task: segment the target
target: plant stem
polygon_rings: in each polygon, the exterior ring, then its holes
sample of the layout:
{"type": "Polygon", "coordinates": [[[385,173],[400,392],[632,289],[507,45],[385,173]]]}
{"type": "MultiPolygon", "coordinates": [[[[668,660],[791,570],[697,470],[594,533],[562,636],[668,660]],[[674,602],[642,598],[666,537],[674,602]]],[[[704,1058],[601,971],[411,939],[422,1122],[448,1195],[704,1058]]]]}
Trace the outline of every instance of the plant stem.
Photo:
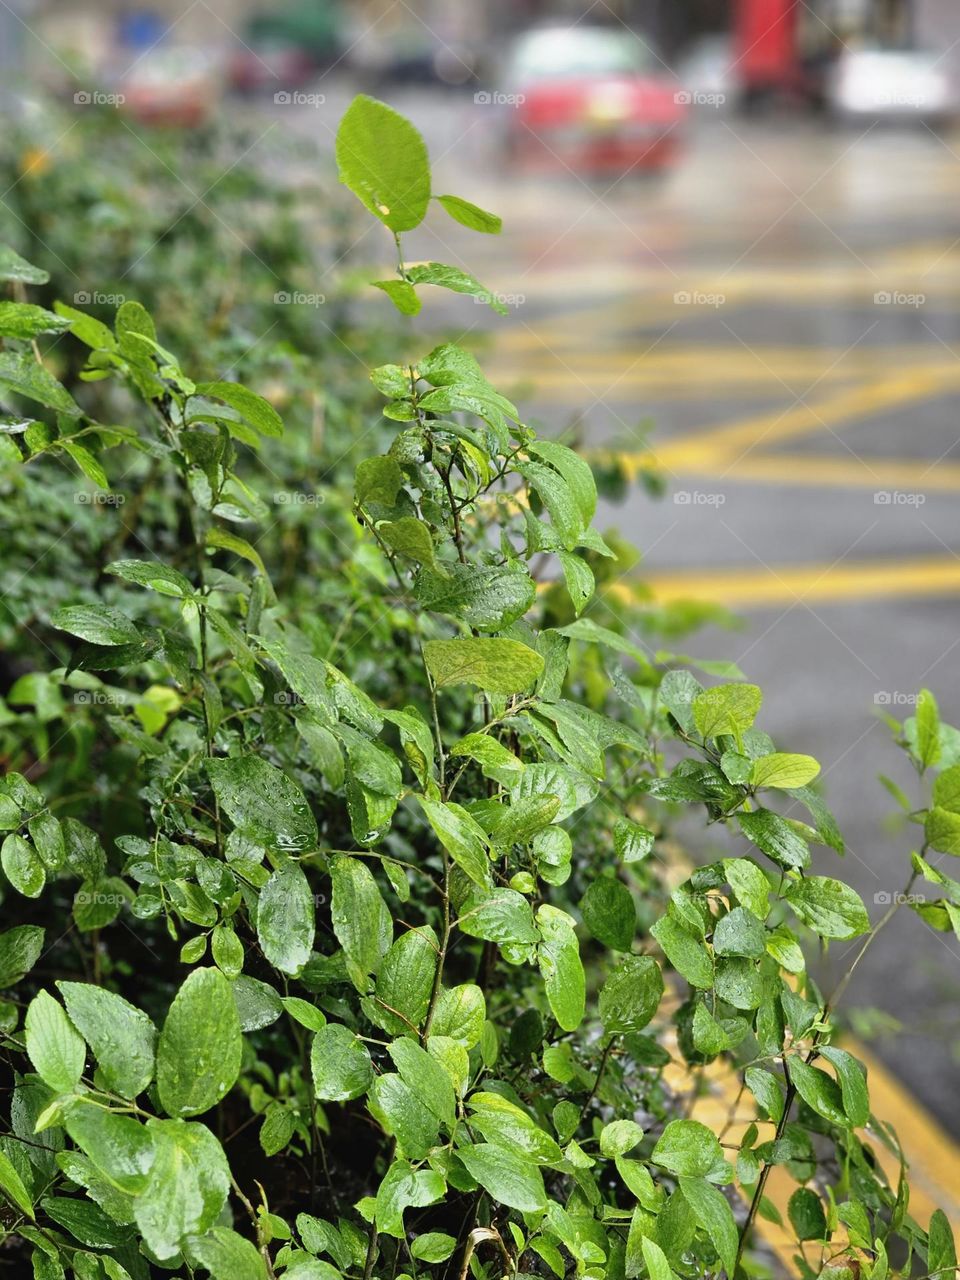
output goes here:
{"type": "MultiPolygon", "coordinates": [[[[733,1275],[740,1264],[747,1240],[756,1217],[766,1184],[773,1166],[773,1162],[765,1162],[761,1170],[748,1211],[747,1216],[740,1232],[733,1275]]],[[[783,1063],[785,1076],[788,1082],[782,1113],[775,1132],[774,1144],[782,1139],[796,1093],[795,1087],[790,1080],[786,1056],[784,1056],[783,1063]]],[[[728,1280],[734,1280],[732,1274],[728,1280]]]]}
{"type": "Polygon", "coordinates": [[[898,895],[885,913],[867,936],[856,957],[831,994],[824,1005],[823,1015],[824,1019],[843,996],[857,967],[876,938],[896,914],[908,896],[918,876],[918,872],[914,871],[902,892],[898,895]]]}
{"type": "Polygon", "coordinates": [[[610,1056],[617,1038],[612,1035],[603,1051],[598,1068],[596,1077],[590,1092],[580,1111],[581,1122],[594,1099],[601,1083],[610,1056]]]}
{"type": "Polygon", "coordinates": [[[370,1230],[363,1274],[363,1280],[371,1280],[378,1250],[378,1246],[379,1234],[376,1225],[372,1224],[370,1230]]]}
{"type": "Polygon", "coordinates": [[[452,928],[450,909],[450,866],[449,857],[444,849],[443,854],[444,872],[442,894],[443,924],[439,952],[435,969],[429,1005],[420,1038],[421,1044],[425,1044],[429,1037],[442,987],[442,976],[452,928]]]}

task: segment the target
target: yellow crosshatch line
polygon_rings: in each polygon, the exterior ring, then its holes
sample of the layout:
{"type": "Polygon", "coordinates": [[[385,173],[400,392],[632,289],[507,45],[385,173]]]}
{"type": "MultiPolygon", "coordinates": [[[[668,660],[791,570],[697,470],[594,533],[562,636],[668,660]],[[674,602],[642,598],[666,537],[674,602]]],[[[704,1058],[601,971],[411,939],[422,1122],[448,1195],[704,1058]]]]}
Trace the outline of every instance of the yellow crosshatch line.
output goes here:
{"type": "Polygon", "coordinates": [[[673,469],[708,455],[726,454],[730,457],[731,469],[735,469],[738,453],[761,445],[766,446],[830,430],[843,424],[924,400],[960,386],[960,360],[951,373],[938,375],[909,371],[897,374],[878,382],[867,383],[823,397],[793,405],[780,412],[766,412],[724,425],[690,433],[656,448],[655,453],[662,466],[673,469]]]}
{"type": "Polygon", "coordinates": [[[952,492],[960,488],[960,460],[869,456],[843,456],[768,452],[771,446],[823,433],[836,434],[835,429],[869,418],[878,413],[889,413],[960,389],[960,359],[947,366],[913,367],[876,381],[864,381],[814,397],[686,433],[643,451],[589,448],[587,454],[596,465],[616,465],[631,481],[652,467],[664,468],[674,479],[685,475],[780,486],[873,488],[921,492],[932,491],[952,492]]]}
{"type": "MultiPolygon", "coordinates": [[[[960,492],[960,461],[875,457],[840,457],[804,454],[781,453],[774,455],[750,455],[737,463],[734,471],[728,471],[725,463],[722,468],[729,480],[759,482],[775,486],[859,488],[916,493],[937,492],[960,492]]],[[[705,465],[702,472],[691,466],[685,474],[715,477],[719,469],[716,465],[705,465]]]]}
{"type": "Polygon", "coordinates": [[[913,370],[948,374],[957,367],[957,359],[941,348],[913,349],[885,345],[861,346],[847,352],[832,347],[790,348],[759,346],[747,350],[737,342],[707,348],[677,344],[656,346],[638,362],[635,338],[632,345],[625,345],[622,333],[617,347],[580,356],[571,344],[563,355],[539,340],[543,330],[538,330],[532,353],[526,351],[511,363],[498,348],[495,365],[496,377],[505,371],[508,376],[524,375],[534,381],[537,375],[570,359],[569,377],[574,377],[585,369],[606,372],[614,379],[636,365],[636,370],[646,375],[689,374],[709,380],[719,376],[761,378],[783,391],[781,380],[826,378],[841,379],[874,376],[902,365],[913,370]]]}
{"type": "MultiPolygon", "coordinates": [[[[888,599],[960,595],[960,556],[944,552],[944,556],[759,566],[667,571],[644,574],[642,580],[658,603],[692,600],[721,604],[733,609],[774,607],[801,600],[810,605],[888,599]]],[[[622,589],[625,594],[631,590],[625,583],[622,589]]]]}

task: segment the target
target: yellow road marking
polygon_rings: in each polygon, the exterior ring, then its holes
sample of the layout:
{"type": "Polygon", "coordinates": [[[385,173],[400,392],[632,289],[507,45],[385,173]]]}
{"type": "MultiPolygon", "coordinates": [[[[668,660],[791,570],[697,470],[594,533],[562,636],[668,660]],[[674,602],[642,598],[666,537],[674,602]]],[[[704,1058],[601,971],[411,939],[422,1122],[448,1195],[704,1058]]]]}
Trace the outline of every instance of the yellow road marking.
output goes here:
{"type": "Polygon", "coordinates": [[[951,596],[960,593],[960,559],[959,555],[893,560],[846,561],[834,564],[782,564],[769,567],[663,572],[644,575],[643,582],[651,589],[655,600],[661,603],[692,599],[720,604],[732,609],[785,605],[800,599],[809,604],[817,604],[899,598],[951,596]]]}
{"type": "Polygon", "coordinates": [[[953,373],[939,376],[910,371],[874,384],[860,386],[819,399],[811,405],[800,403],[779,414],[762,413],[721,426],[692,433],[658,448],[657,455],[662,464],[672,469],[680,467],[686,462],[723,452],[733,453],[762,444],[767,445],[800,437],[926,398],[960,384],[960,363],[953,373]]]}
{"type": "MultiPolygon", "coordinates": [[[[559,351],[543,340],[542,328],[528,344],[500,339],[493,346],[492,364],[495,370],[522,371],[533,376],[542,366],[552,367],[568,358],[576,361],[570,372],[577,372],[582,368],[596,368],[616,374],[624,373],[633,365],[642,364],[644,369],[722,376],[731,369],[746,373],[761,372],[772,378],[870,377],[895,371],[950,374],[958,368],[958,360],[938,346],[861,346],[847,350],[830,347],[745,346],[731,342],[709,344],[663,343],[653,346],[646,335],[627,336],[621,331],[616,337],[616,344],[601,351],[582,351],[582,331],[572,328],[564,333],[564,345],[559,351]]],[[[531,338],[526,331],[509,330],[510,334],[531,338]]]]}
{"type": "Polygon", "coordinates": [[[700,469],[692,465],[687,474],[714,475],[720,470],[728,473],[728,478],[737,481],[754,481],[783,486],[854,488],[908,492],[960,492],[960,462],[946,461],[933,462],[904,458],[848,457],[780,453],[763,456],[750,455],[738,461],[731,472],[725,461],[700,469]]]}
{"type": "MultiPolygon", "coordinates": [[[[915,347],[909,350],[883,346],[854,348],[848,352],[830,347],[790,348],[757,345],[748,349],[732,343],[701,345],[662,344],[643,354],[643,334],[627,339],[621,331],[616,345],[601,351],[582,352],[575,344],[576,334],[568,330],[569,349],[566,354],[576,358],[576,368],[593,367],[616,373],[623,372],[641,356],[643,365],[661,370],[700,371],[722,374],[731,369],[764,371],[770,377],[778,373],[801,378],[827,376],[870,376],[881,372],[888,376],[892,368],[949,373],[959,362],[941,349],[915,347]]],[[[494,347],[495,369],[530,371],[561,358],[539,340],[513,355],[513,342],[497,341],[494,347]]]]}
{"type": "Polygon", "coordinates": [[[619,465],[630,479],[654,464],[676,473],[708,465],[714,475],[718,470],[734,479],[755,448],[802,437],[936,395],[960,386],[960,366],[956,368],[939,374],[912,372],[872,384],[846,389],[808,404],[796,404],[784,411],[769,410],[728,423],[688,433],[651,451],[636,453],[598,449],[589,452],[597,462],[619,465]]]}

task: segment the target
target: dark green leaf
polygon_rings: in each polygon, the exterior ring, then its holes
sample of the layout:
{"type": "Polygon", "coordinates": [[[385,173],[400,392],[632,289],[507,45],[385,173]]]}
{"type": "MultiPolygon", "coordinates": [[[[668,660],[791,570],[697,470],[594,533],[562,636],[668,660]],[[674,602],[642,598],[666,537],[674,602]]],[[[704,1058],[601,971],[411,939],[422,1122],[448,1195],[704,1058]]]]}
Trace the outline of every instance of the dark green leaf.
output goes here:
{"type": "Polygon", "coordinates": [[[318,1098],[330,1101],[346,1101],[364,1094],[373,1081],[374,1073],[369,1053],[355,1034],[341,1024],[329,1023],[314,1036],[311,1052],[311,1065],[315,1089],[318,1098]]]}
{"type": "Polygon", "coordinates": [[[545,903],[537,911],[537,922],[542,938],[538,951],[539,968],[544,979],[549,1005],[560,1027],[567,1031],[575,1030],[583,1019],[585,1008],[585,980],[573,919],[562,911],[545,903]]]}
{"type": "Polygon", "coordinates": [[[375,972],[392,941],[392,922],[375,880],[369,869],[358,859],[337,856],[331,864],[332,895],[331,916],[334,933],[359,976],[375,972]]]}
{"type": "Polygon", "coordinates": [[[206,760],[205,767],[220,806],[238,830],[258,844],[285,852],[301,852],[315,848],[317,843],[316,822],[300,787],[285,774],[258,755],[247,755],[230,758],[206,760]]]}
{"type": "Polygon", "coordinates": [[[708,1235],[728,1276],[734,1276],[739,1237],[731,1206],[721,1192],[709,1183],[698,1177],[680,1176],[680,1189],[684,1198],[694,1213],[698,1224],[708,1235]]]}
{"type": "Polygon", "coordinates": [[[650,930],[673,966],[693,986],[703,989],[712,988],[714,981],[714,970],[711,956],[705,946],[669,915],[660,918],[650,930]]]}
{"type": "Polygon", "coordinates": [[[35,358],[32,352],[1,351],[0,356],[0,386],[27,399],[44,405],[70,418],[79,418],[82,412],[69,393],[35,358]]]}
{"type": "Polygon", "coordinates": [[[605,1031],[610,1034],[639,1032],[649,1023],[658,1009],[664,988],[660,967],[651,956],[630,956],[623,961],[606,980],[600,992],[599,1010],[605,1031]]]}
{"type": "Polygon", "coordinates": [[[826,1218],[821,1200],[813,1189],[801,1187],[796,1189],[791,1196],[788,1205],[788,1214],[798,1241],[821,1240],[826,1238],[826,1218]]]}
{"type": "Polygon", "coordinates": [[[851,939],[870,930],[870,921],[862,901],[851,887],[838,880],[820,876],[809,876],[790,884],[785,893],[785,898],[801,920],[823,938],[851,939]]]}
{"type": "Polygon", "coordinates": [[[0,244],[0,279],[7,281],[15,281],[30,284],[44,284],[48,282],[50,277],[48,272],[32,265],[6,244],[0,244]]]}
{"type": "Polygon", "coordinates": [[[536,1164],[504,1146],[487,1143],[458,1148],[457,1154],[471,1175],[496,1202],[524,1212],[536,1212],[544,1210],[547,1204],[541,1173],[536,1164]]]}
{"type": "Polygon", "coordinates": [[[28,898],[38,898],[46,882],[46,874],[44,866],[35,847],[19,834],[11,833],[6,836],[0,849],[0,863],[9,882],[19,893],[28,898]]]}
{"type": "Polygon", "coordinates": [[[667,1124],[651,1155],[653,1162],[675,1174],[703,1178],[723,1168],[724,1162],[723,1152],[719,1142],[713,1132],[700,1122],[692,1120],[673,1120],[667,1124]]]}
{"type": "Polygon", "coordinates": [[[58,609],[51,616],[51,625],[96,645],[117,646],[137,643],[140,638],[138,630],[132,621],[119,611],[102,605],[92,606],[78,605],[58,609]]]}
{"type": "Polygon", "coordinates": [[[809,847],[804,839],[786,820],[769,810],[759,809],[754,812],[737,814],[742,833],[765,854],[783,868],[803,868],[810,864],[809,847]]]}
{"type": "Polygon", "coordinates": [[[249,425],[253,427],[261,434],[268,437],[279,438],[283,436],[283,423],[278,413],[264,398],[238,383],[220,381],[198,384],[195,391],[198,396],[211,397],[221,400],[239,413],[249,425]]]}
{"type": "Polygon", "coordinates": [[[416,587],[417,600],[428,610],[451,615],[482,631],[503,630],[528,611],[535,598],[535,584],[527,572],[498,567],[450,565],[443,575],[424,571],[419,576],[416,587]]]}
{"type": "Polygon", "coordinates": [[[611,876],[601,876],[592,882],[582,900],[580,906],[585,925],[594,937],[614,950],[629,951],[633,944],[637,927],[636,908],[631,893],[622,882],[611,876]]]}

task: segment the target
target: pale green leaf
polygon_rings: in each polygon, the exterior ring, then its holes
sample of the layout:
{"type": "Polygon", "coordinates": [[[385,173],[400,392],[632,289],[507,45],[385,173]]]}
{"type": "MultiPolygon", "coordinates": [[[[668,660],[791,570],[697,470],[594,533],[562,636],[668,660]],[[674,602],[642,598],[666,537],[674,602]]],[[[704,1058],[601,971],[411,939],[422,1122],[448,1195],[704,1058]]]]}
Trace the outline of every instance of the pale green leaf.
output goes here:
{"type": "Polygon", "coordinates": [[[470,229],[487,234],[498,234],[502,228],[501,218],[460,197],[452,195],[441,195],[436,198],[451,218],[470,229]]]}
{"type": "Polygon", "coordinates": [[[26,1012],[25,1023],[26,1050],[32,1064],[44,1082],[57,1092],[69,1092],[77,1085],[83,1072],[86,1053],[86,1047],[82,1037],[73,1025],[61,1005],[46,991],[41,990],[32,1000],[26,1012]]]}
{"type": "Polygon", "coordinates": [[[753,761],[750,773],[750,783],[757,787],[771,787],[789,789],[805,786],[817,776],[820,770],[819,764],[812,756],[777,752],[761,757],[753,761]]]}
{"type": "Polygon", "coordinates": [[[233,1087],[239,1074],[242,1048],[242,1035],[239,1018],[229,982],[219,970],[206,968],[193,971],[186,979],[172,1002],[158,1040],[156,1066],[157,1088],[161,1104],[169,1116],[196,1116],[217,1104],[233,1087]]]}
{"type": "Polygon", "coordinates": [[[423,647],[424,662],[438,688],[467,683],[491,693],[510,694],[525,691],[537,680],[544,668],[544,660],[536,651],[519,642],[503,638],[484,638],[428,641],[423,647]]]}
{"type": "Polygon", "coordinates": [[[422,137],[412,124],[385,104],[366,95],[357,95],[341,120],[336,139],[336,155],[340,180],[357,196],[370,212],[394,232],[408,231],[419,225],[426,213],[431,193],[429,159],[422,137]]]}
{"type": "Polygon", "coordinates": [[[135,1098],[147,1088],[154,1075],[156,1031],[149,1017],[118,994],[91,984],[63,981],[57,983],[72,1021],[89,1045],[107,1088],[126,1098],[135,1098]]]}
{"type": "Polygon", "coordinates": [[[257,909],[257,936],[266,960],[281,972],[296,976],[301,972],[311,953],[315,932],[315,913],[314,898],[305,874],[298,863],[288,860],[274,871],[260,893],[257,909]]]}

